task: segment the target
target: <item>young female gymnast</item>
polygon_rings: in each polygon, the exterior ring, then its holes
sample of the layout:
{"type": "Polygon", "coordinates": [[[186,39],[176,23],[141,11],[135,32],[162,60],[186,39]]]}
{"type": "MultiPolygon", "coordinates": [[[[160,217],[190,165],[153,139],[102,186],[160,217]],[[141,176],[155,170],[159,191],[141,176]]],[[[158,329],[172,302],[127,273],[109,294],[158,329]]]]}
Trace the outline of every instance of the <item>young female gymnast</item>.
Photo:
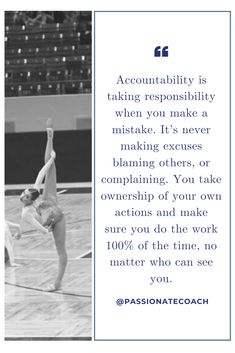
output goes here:
{"type": "Polygon", "coordinates": [[[22,218],[35,227],[42,233],[47,234],[52,231],[59,260],[58,273],[55,282],[46,289],[46,291],[55,291],[60,289],[67,263],[66,242],[66,234],[65,217],[58,204],[56,189],[56,180],[55,153],[53,149],[53,131],[51,119],[49,119],[47,123],[47,141],[45,153],[45,164],[39,173],[32,189],[26,189],[21,195],[20,199],[23,203],[22,218]],[[35,200],[39,197],[41,184],[45,177],[45,182],[41,201],[36,205],[35,200]]]}

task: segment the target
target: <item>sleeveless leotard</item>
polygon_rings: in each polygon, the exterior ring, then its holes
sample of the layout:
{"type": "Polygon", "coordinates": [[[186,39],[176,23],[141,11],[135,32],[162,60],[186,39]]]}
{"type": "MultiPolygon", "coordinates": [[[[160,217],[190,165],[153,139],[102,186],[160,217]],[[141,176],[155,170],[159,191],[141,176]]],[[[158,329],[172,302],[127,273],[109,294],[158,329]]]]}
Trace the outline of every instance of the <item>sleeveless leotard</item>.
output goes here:
{"type": "Polygon", "coordinates": [[[38,213],[41,217],[43,226],[48,226],[53,228],[55,224],[61,220],[63,216],[63,213],[60,207],[55,203],[51,200],[41,200],[37,206],[37,211],[38,213]]]}

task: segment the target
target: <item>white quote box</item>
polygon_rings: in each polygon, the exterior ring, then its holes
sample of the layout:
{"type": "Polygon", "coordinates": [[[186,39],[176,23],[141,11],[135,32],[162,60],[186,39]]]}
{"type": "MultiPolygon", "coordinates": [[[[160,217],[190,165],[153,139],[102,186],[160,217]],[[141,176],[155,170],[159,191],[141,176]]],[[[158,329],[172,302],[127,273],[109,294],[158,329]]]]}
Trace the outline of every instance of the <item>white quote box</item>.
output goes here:
{"type": "Polygon", "coordinates": [[[94,149],[95,163],[94,178],[95,190],[94,194],[95,304],[94,336],[96,340],[230,340],[230,119],[230,12],[95,12],[95,60],[94,149]]]}

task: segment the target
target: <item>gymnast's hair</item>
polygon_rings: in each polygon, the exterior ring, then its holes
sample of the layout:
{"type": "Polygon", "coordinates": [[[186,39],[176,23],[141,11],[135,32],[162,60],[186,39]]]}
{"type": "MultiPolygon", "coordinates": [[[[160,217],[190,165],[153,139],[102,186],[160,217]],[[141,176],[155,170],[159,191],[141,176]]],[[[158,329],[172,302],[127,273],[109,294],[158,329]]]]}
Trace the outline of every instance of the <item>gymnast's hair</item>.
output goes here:
{"type": "Polygon", "coordinates": [[[40,194],[38,190],[33,188],[29,188],[31,189],[28,189],[31,195],[32,202],[33,201],[34,201],[38,198],[40,194]]]}

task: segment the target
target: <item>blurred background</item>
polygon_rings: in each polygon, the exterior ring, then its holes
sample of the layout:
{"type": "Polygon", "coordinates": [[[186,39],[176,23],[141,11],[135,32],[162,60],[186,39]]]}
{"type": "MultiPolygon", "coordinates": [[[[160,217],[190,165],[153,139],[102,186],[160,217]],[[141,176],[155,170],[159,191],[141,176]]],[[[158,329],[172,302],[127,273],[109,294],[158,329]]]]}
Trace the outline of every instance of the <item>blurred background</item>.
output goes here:
{"type": "Polygon", "coordinates": [[[56,163],[57,167],[58,182],[91,182],[91,109],[92,75],[91,48],[92,20],[91,11],[5,11],[5,184],[18,184],[33,183],[38,172],[44,162],[44,153],[46,141],[45,126],[47,118],[53,118],[55,134],[54,144],[57,155],[56,163]]]}

